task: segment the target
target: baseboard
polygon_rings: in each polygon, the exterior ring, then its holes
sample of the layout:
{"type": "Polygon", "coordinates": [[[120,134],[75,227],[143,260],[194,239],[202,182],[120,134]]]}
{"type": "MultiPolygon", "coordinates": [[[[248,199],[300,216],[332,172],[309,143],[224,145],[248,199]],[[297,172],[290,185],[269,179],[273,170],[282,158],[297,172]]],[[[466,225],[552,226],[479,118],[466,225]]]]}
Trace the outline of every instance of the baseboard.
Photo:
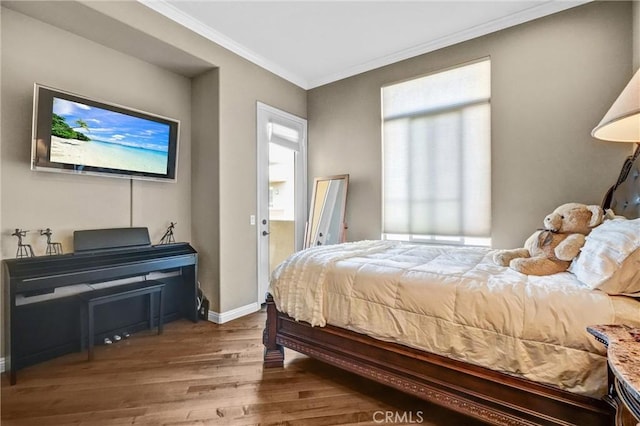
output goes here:
{"type": "Polygon", "coordinates": [[[256,303],[252,303],[226,312],[220,313],[214,312],[210,310],[208,313],[208,321],[210,321],[219,324],[225,323],[230,321],[252,313],[256,312],[260,310],[260,304],[256,303]]]}

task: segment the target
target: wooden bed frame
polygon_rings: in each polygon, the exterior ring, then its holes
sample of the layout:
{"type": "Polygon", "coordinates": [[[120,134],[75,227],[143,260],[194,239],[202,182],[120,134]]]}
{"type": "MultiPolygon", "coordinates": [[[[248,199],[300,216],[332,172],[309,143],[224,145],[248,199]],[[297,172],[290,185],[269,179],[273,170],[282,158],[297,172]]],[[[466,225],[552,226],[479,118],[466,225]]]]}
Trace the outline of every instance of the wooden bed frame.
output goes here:
{"type": "MultiPolygon", "coordinates": [[[[263,337],[265,347],[264,368],[283,366],[285,347],[416,396],[422,399],[489,423],[497,425],[614,425],[615,407],[615,391],[609,386],[609,394],[602,400],[586,397],[534,382],[397,344],[377,340],[364,335],[333,326],[313,327],[306,323],[297,321],[277,310],[272,295],[267,295],[267,319],[263,337]]],[[[613,207],[617,213],[631,218],[640,217],[640,161],[637,154],[640,150],[640,144],[635,156],[629,157],[631,171],[610,190],[603,203],[604,208],[613,207]]]]}
{"type": "Polygon", "coordinates": [[[416,396],[420,398],[495,425],[613,425],[614,410],[605,402],[574,394],[554,388],[397,344],[380,341],[364,335],[329,325],[322,327],[312,327],[306,323],[297,321],[278,311],[270,294],[267,298],[267,321],[263,338],[265,346],[264,364],[266,368],[283,366],[285,347],[416,396]]]}

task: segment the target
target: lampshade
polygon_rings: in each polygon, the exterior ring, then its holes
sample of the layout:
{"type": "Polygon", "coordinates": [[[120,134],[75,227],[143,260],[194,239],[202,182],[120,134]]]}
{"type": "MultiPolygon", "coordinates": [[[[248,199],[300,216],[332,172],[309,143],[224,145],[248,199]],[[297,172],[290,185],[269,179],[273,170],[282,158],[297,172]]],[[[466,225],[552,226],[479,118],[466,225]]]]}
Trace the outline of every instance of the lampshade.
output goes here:
{"type": "Polygon", "coordinates": [[[592,136],[599,139],[610,141],[640,143],[640,70],[638,70],[634,76],[616,100],[598,125],[592,131],[592,136]]]}

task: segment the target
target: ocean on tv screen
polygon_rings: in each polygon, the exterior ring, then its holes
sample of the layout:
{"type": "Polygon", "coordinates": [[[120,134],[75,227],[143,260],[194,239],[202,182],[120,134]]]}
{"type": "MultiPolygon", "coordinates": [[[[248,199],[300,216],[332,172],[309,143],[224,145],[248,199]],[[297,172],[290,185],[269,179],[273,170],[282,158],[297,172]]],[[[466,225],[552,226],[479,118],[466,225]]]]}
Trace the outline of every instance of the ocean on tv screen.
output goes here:
{"type": "Polygon", "coordinates": [[[160,174],[167,172],[170,125],[59,98],[54,97],[51,139],[50,161],[57,163],[160,174]]]}

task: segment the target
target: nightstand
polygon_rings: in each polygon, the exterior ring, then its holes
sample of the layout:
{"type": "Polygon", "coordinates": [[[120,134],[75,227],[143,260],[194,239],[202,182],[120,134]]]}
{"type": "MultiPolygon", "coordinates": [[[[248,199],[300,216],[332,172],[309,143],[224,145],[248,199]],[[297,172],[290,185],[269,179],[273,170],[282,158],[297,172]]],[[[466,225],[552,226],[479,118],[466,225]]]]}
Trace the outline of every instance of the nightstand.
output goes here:
{"type": "Polygon", "coordinates": [[[616,408],[616,426],[633,426],[640,425],[640,328],[634,328],[621,325],[598,325],[588,327],[587,331],[607,347],[608,371],[609,381],[607,401],[616,408]]]}

